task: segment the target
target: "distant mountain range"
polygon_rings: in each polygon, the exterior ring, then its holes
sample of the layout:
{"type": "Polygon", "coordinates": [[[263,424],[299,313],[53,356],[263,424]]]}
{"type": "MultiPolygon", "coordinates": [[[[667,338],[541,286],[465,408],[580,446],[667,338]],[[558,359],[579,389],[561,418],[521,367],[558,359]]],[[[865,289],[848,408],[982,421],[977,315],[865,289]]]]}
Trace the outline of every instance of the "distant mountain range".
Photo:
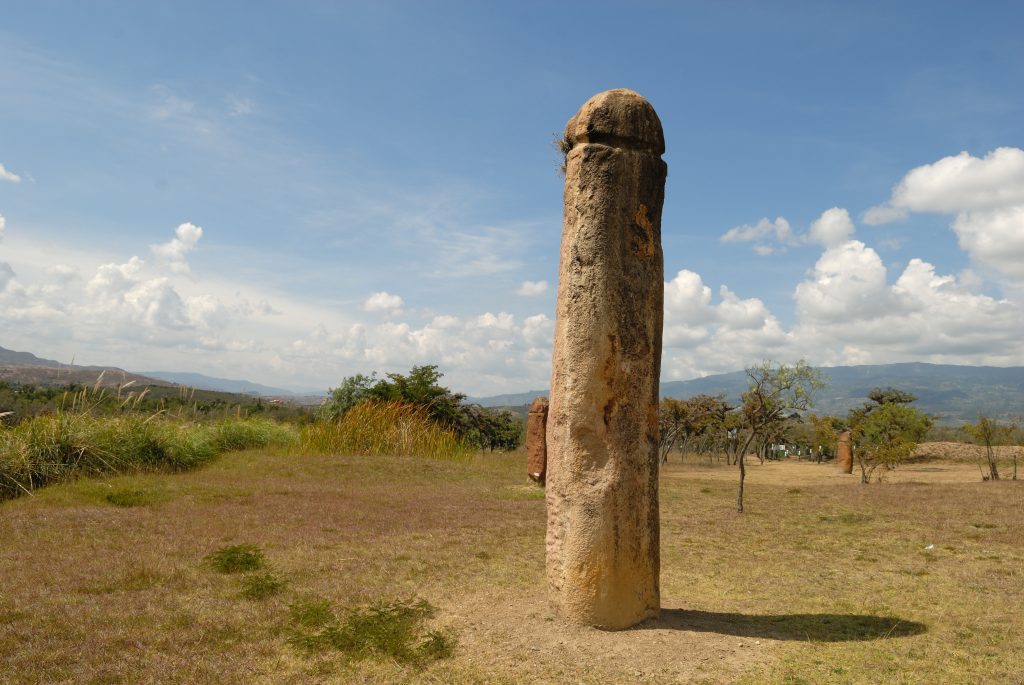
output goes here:
{"type": "Polygon", "coordinates": [[[180,385],[197,389],[251,395],[274,396],[299,396],[316,398],[325,395],[326,391],[296,387],[288,389],[268,386],[248,381],[217,378],[195,373],[158,371],[134,373],[115,367],[73,365],[39,357],[31,353],[11,350],[0,347],[0,380],[39,385],[63,385],[73,383],[92,386],[103,373],[101,386],[116,386],[131,382],[139,386],[151,385],[160,386],[180,385]]]}
{"type": "MultiPolygon", "coordinates": [[[[876,387],[894,387],[918,396],[915,406],[946,423],[973,421],[980,415],[1009,419],[1024,417],[1024,367],[1000,367],[943,365],[922,363],[827,367],[819,369],[829,378],[829,386],[817,394],[814,412],[841,415],[865,402],[869,392],[876,387]]],[[[291,396],[295,401],[316,404],[327,392],[294,387],[279,388],[241,380],[223,379],[196,373],[157,371],[134,373],[113,367],[71,365],[0,347],[0,380],[41,385],[93,384],[102,372],[104,385],[114,386],[133,381],[135,385],[181,385],[204,390],[266,396],[291,396]]],[[[747,378],[743,370],[684,381],[661,382],[661,397],[687,398],[699,394],[722,395],[736,403],[747,386],[747,378]]],[[[548,394],[547,389],[466,399],[487,407],[523,407],[539,396],[548,394]]]]}
{"type": "Polygon", "coordinates": [[[320,391],[303,388],[288,389],[264,385],[245,380],[236,380],[211,377],[203,374],[187,372],[153,371],[139,372],[145,376],[199,389],[255,395],[272,396],[305,395],[325,395],[326,391],[320,391]]]}
{"type": "Polygon", "coordinates": [[[37,366],[53,368],[58,368],[70,366],[54,360],[40,358],[33,354],[26,352],[15,351],[0,347],[0,365],[21,366],[37,366]]]}
{"type": "MultiPolygon", "coordinates": [[[[820,369],[829,379],[829,386],[817,394],[814,412],[829,414],[845,414],[848,410],[864,403],[869,392],[876,387],[894,387],[911,393],[919,398],[914,405],[944,423],[957,423],[976,420],[980,414],[1006,419],[1024,416],[1024,367],[999,367],[944,365],[921,363],[900,363],[880,365],[825,367],[820,369]]],[[[684,381],[661,382],[661,397],[687,398],[699,394],[722,395],[735,403],[747,386],[746,372],[738,371],[684,381]]],[[[474,398],[467,400],[486,406],[521,406],[549,392],[543,390],[523,393],[474,398]]]]}
{"type": "Polygon", "coordinates": [[[90,386],[98,384],[104,387],[115,387],[130,384],[138,386],[170,386],[172,383],[135,374],[116,367],[84,366],[63,363],[53,360],[38,357],[32,353],[15,351],[0,347],[0,380],[4,381],[42,386],[62,386],[72,384],[90,386]]]}

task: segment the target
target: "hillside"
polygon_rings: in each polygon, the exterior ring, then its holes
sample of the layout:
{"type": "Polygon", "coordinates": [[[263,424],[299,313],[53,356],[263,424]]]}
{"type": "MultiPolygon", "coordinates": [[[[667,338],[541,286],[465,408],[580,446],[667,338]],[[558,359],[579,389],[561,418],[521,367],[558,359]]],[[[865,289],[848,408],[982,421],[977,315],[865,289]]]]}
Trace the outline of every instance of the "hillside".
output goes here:
{"type": "Polygon", "coordinates": [[[31,353],[11,350],[0,347],[0,366],[33,366],[57,368],[67,366],[54,360],[40,358],[31,353]]]}
{"type": "MultiPolygon", "coordinates": [[[[997,367],[942,365],[922,363],[900,363],[898,364],[824,367],[820,369],[828,378],[830,385],[818,394],[814,410],[819,413],[842,414],[864,402],[871,388],[892,386],[918,396],[915,406],[936,417],[941,423],[958,423],[975,420],[981,414],[1006,419],[1021,417],[1024,413],[1024,367],[997,367]]],[[[686,398],[699,394],[724,395],[735,403],[747,386],[747,378],[743,370],[690,380],[661,382],[662,397],[686,398]]],[[[478,398],[471,400],[485,406],[524,405],[547,390],[520,394],[478,398]]]]}
{"type": "Polygon", "coordinates": [[[159,371],[144,371],[140,374],[148,377],[199,389],[253,395],[276,396],[293,395],[292,391],[286,389],[264,385],[245,380],[237,380],[212,377],[198,373],[159,371]]]}
{"type": "MultiPolygon", "coordinates": [[[[1024,367],[992,367],[941,365],[922,363],[901,363],[897,364],[830,367],[820,368],[829,380],[829,385],[818,394],[814,410],[819,413],[842,414],[864,402],[872,388],[892,386],[918,396],[916,406],[947,424],[974,420],[981,414],[1003,418],[1024,416],[1024,367]]],[[[715,395],[720,393],[735,401],[746,388],[747,380],[744,371],[684,381],[662,382],[662,396],[684,398],[703,393],[715,395]]]]}

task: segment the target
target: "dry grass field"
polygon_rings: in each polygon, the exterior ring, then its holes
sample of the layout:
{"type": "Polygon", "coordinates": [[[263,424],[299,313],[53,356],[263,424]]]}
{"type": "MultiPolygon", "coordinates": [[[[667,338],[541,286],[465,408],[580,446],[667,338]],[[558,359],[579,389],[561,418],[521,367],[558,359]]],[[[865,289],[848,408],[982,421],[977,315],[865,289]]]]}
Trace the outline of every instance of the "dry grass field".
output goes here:
{"type": "Polygon", "coordinates": [[[45,488],[31,497],[0,503],[0,682],[7,683],[620,683],[1024,683],[1024,481],[983,483],[972,463],[926,460],[888,474],[885,482],[866,486],[826,465],[789,461],[749,467],[747,514],[734,512],[735,474],[731,467],[672,461],[662,478],[662,618],[618,634],[561,625],[548,610],[543,582],[543,493],[525,480],[522,455],[485,455],[464,463],[405,458],[297,456],[278,451],[230,453],[196,472],[86,480],[45,488]],[[353,660],[334,650],[294,646],[294,606],[327,601],[334,610],[417,597],[438,608],[429,624],[458,641],[452,657],[419,665],[372,659],[353,660]],[[229,545],[256,545],[266,559],[262,575],[217,573],[208,556],[229,545]],[[265,582],[266,593],[251,592],[253,581],[265,582]]]}

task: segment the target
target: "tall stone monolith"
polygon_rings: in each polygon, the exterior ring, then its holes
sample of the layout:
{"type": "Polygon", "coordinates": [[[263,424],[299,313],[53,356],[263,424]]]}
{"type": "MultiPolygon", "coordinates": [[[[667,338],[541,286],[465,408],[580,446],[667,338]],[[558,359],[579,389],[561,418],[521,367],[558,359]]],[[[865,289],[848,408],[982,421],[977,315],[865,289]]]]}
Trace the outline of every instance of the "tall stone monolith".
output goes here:
{"type": "Polygon", "coordinates": [[[534,399],[528,410],[526,430],[527,468],[528,477],[541,485],[545,483],[547,464],[546,427],[548,412],[548,399],[542,396],[534,399]]]}
{"type": "Polygon", "coordinates": [[[852,440],[850,431],[845,431],[840,434],[837,444],[836,464],[840,471],[847,474],[852,474],[853,468],[852,440]]]}
{"type": "Polygon", "coordinates": [[[663,260],[660,229],[667,166],[663,160],[664,140],[661,124],[652,106],[637,93],[620,88],[595,95],[569,121],[565,130],[566,168],[563,224],[548,424],[547,513],[547,576],[553,605],[565,621],[609,629],[623,629],[659,613],[658,405],[663,313],[663,260]]]}

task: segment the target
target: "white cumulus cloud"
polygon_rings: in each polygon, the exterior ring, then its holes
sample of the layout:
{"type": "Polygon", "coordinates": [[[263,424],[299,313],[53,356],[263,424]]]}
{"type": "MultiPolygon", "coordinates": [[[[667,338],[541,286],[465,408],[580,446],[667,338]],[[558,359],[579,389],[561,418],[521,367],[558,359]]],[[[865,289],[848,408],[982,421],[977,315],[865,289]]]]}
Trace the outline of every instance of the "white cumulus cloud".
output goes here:
{"type": "Polygon", "coordinates": [[[886,268],[877,252],[860,241],[852,240],[827,249],[814,266],[812,278],[799,284],[796,289],[795,298],[798,314],[802,317],[818,320],[838,322],[868,317],[888,311],[897,305],[886,288],[886,268]]]}
{"type": "Polygon", "coordinates": [[[365,301],[363,305],[363,309],[370,312],[377,311],[388,311],[398,309],[404,304],[401,296],[390,294],[385,291],[372,293],[365,301]]]}
{"type": "Polygon", "coordinates": [[[890,218],[898,218],[900,212],[956,213],[975,210],[984,210],[1024,204],[1024,150],[1004,146],[990,152],[980,159],[965,152],[914,168],[894,187],[889,202],[870,211],[878,210],[878,214],[864,217],[867,223],[878,223],[890,218]]]}
{"type": "Polygon", "coordinates": [[[773,221],[763,218],[755,224],[738,226],[730,229],[720,237],[722,243],[737,243],[752,242],[754,252],[762,257],[786,251],[789,247],[810,243],[817,243],[827,247],[841,243],[849,239],[854,234],[854,226],[847,210],[839,207],[834,207],[827,210],[813,222],[808,232],[798,234],[784,217],[778,217],[773,221]]]}
{"type": "Polygon", "coordinates": [[[978,264],[988,266],[1009,279],[1019,282],[1024,282],[1024,204],[997,209],[964,212],[957,215],[952,224],[952,228],[957,235],[960,247],[978,264]]]}
{"type": "Polygon", "coordinates": [[[806,240],[830,247],[847,241],[854,234],[854,226],[847,210],[839,207],[834,207],[827,210],[816,220],[812,224],[806,240]]]}
{"type": "Polygon", "coordinates": [[[1024,150],[1011,147],[1000,147],[979,158],[964,152],[913,169],[895,186],[888,202],[869,210],[864,217],[866,223],[882,223],[903,217],[912,212],[955,214],[951,227],[958,237],[960,246],[978,266],[990,268],[997,274],[1012,281],[1024,282],[1024,150]]]}
{"type": "Polygon", "coordinates": [[[0,292],[5,291],[9,283],[13,282],[15,275],[13,268],[7,262],[0,262],[0,292]]]}
{"type": "Polygon", "coordinates": [[[203,234],[203,229],[191,223],[183,223],[177,227],[174,238],[166,243],[151,246],[151,251],[167,265],[172,271],[180,273],[188,273],[190,269],[186,259],[187,254],[195,249],[196,245],[203,234]]]}
{"type": "Polygon", "coordinates": [[[548,291],[548,283],[544,280],[539,281],[524,281],[515,292],[519,295],[529,297],[542,295],[548,291]]]}
{"type": "Polygon", "coordinates": [[[792,242],[793,236],[790,224],[784,217],[778,217],[772,222],[766,217],[759,220],[756,224],[733,227],[721,236],[720,240],[725,243],[761,241],[767,239],[773,239],[782,243],[792,242]]]}
{"type": "Polygon", "coordinates": [[[4,181],[14,183],[20,183],[22,179],[19,175],[12,172],[6,169],[3,164],[0,164],[0,181],[4,181]]]}

